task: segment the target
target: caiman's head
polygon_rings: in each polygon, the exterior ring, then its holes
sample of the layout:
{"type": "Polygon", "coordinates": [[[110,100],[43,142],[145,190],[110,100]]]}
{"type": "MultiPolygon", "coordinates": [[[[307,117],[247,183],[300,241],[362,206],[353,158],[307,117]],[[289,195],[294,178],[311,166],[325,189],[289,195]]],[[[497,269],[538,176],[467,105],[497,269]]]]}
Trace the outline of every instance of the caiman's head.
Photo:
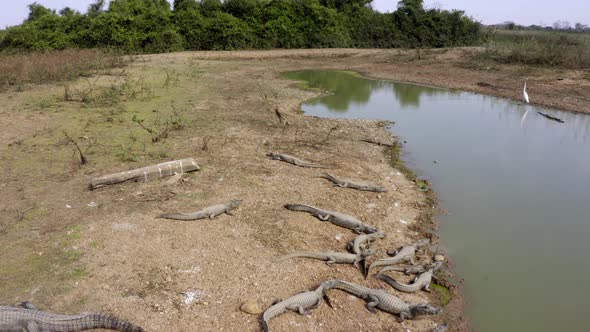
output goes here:
{"type": "Polygon", "coordinates": [[[377,192],[384,193],[382,192],[386,192],[388,191],[384,188],[382,187],[379,187],[375,188],[375,191],[377,192]]]}
{"type": "Polygon", "coordinates": [[[338,279],[331,279],[321,283],[319,287],[324,293],[328,290],[334,287],[339,281],[338,279]]]}
{"type": "Polygon", "coordinates": [[[431,315],[438,314],[443,311],[442,310],[438,308],[434,307],[429,304],[425,303],[421,304],[413,305],[410,308],[410,313],[411,317],[415,317],[421,315],[431,315]]]}
{"type": "Polygon", "coordinates": [[[230,202],[230,206],[234,208],[239,206],[241,204],[242,200],[233,200],[230,202]]]}
{"type": "Polygon", "coordinates": [[[363,232],[369,234],[373,233],[380,232],[379,229],[376,228],[371,226],[365,226],[363,230],[363,232]]]}
{"type": "Polygon", "coordinates": [[[321,291],[323,299],[325,300],[329,307],[333,307],[330,299],[328,296],[327,291],[333,288],[341,281],[337,279],[331,279],[326,281],[322,282],[316,291],[321,291]]]}
{"type": "Polygon", "coordinates": [[[435,271],[439,270],[442,266],[445,263],[442,261],[437,261],[435,262],[430,265],[429,264],[429,269],[433,269],[435,271]]]}
{"type": "Polygon", "coordinates": [[[414,246],[418,248],[420,248],[429,244],[430,243],[430,239],[428,238],[424,238],[415,242],[414,246]]]}

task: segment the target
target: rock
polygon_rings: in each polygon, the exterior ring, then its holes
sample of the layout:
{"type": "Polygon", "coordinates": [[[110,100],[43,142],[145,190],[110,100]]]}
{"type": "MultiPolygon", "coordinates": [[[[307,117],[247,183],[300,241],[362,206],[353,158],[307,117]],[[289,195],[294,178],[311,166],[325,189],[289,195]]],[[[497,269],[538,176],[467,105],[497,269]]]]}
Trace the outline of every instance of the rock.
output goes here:
{"type": "Polygon", "coordinates": [[[241,305],[240,310],[248,314],[255,315],[262,313],[262,311],[259,306],[255,300],[250,299],[245,302],[241,305]]]}
{"type": "Polygon", "coordinates": [[[445,260],[445,257],[442,255],[439,254],[434,256],[434,260],[438,262],[441,262],[445,260]]]}

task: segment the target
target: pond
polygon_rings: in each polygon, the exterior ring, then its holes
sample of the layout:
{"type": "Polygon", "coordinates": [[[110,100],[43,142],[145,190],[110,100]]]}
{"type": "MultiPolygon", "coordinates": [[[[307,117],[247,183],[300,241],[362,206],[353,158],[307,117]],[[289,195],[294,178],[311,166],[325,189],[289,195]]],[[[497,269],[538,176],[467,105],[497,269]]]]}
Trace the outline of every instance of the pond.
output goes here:
{"type": "MultiPolygon", "coordinates": [[[[589,331],[590,318],[590,236],[590,116],[551,110],[493,97],[469,93],[387,81],[366,79],[350,73],[334,71],[300,71],[285,74],[289,78],[304,81],[307,87],[328,90],[333,94],[304,103],[301,107],[306,114],[323,117],[379,119],[395,121],[391,131],[407,143],[403,144],[405,162],[420,175],[430,180],[442,206],[448,213],[439,217],[441,239],[455,262],[455,272],[465,280],[466,311],[474,329],[480,331],[589,331]],[[563,119],[565,123],[549,120],[536,112],[542,112],[563,119]]],[[[529,83],[527,90],[532,102],[535,98],[534,85],[529,83]]]]}

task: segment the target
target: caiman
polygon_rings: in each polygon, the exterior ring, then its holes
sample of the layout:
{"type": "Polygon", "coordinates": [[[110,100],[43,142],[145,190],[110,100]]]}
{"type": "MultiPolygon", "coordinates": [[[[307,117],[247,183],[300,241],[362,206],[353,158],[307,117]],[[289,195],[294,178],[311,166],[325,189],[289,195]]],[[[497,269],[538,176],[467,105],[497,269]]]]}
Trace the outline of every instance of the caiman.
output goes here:
{"type": "Polygon", "coordinates": [[[396,290],[408,293],[413,293],[423,289],[426,291],[430,292],[430,284],[432,280],[434,272],[435,271],[442,266],[442,262],[436,262],[429,267],[427,271],[421,274],[415,278],[412,284],[403,284],[398,282],[394,279],[384,274],[380,273],[376,275],[376,278],[384,281],[390,285],[396,290]]]}
{"type": "Polygon", "coordinates": [[[31,304],[27,302],[23,302],[20,307],[0,306],[0,332],[75,332],[96,329],[108,329],[125,332],[144,332],[142,328],[124,320],[112,316],[99,313],[92,313],[86,312],[75,315],[67,315],[51,313],[38,310],[31,304]]]}
{"type": "Polygon", "coordinates": [[[417,241],[413,244],[405,246],[398,250],[394,252],[395,256],[386,258],[379,259],[374,261],[367,270],[367,275],[373,267],[382,266],[387,266],[409,261],[413,266],[414,264],[413,258],[414,259],[416,251],[422,247],[427,245],[431,242],[428,238],[424,238],[417,241]]]}
{"type": "Polygon", "coordinates": [[[290,310],[297,312],[302,315],[310,315],[310,310],[319,307],[325,295],[326,290],[330,289],[335,281],[329,280],[322,283],[316,290],[304,292],[290,297],[275,304],[266,310],[263,314],[261,321],[263,332],[269,332],[268,325],[269,320],[290,310]]]}
{"type": "Polygon", "coordinates": [[[229,212],[236,208],[241,204],[242,200],[233,200],[225,204],[214,205],[192,213],[171,213],[161,214],[160,217],[161,218],[180,220],[193,220],[209,218],[209,219],[213,219],[219,215],[224,214],[233,215],[229,212]]]}
{"type": "Polygon", "coordinates": [[[374,233],[378,231],[378,229],[374,227],[365,224],[359,220],[351,216],[342,213],[326,210],[308,205],[296,204],[286,204],[284,207],[289,210],[294,211],[308,212],[317,218],[322,221],[328,221],[338,226],[350,229],[358,234],[363,233],[374,233]]]}
{"type": "Polygon", "coordinates": [[[363,191],[382,192],[386,192],[387,190],[380,186],[371,183],[358,181],[359,180],[345,179],[340,179],[333,176],[327,173],[320,175],[321,178],[324,178],[334,183],[334,185],[340,187],[345,188],[349,188],[358,190],[363,191]]]}
{"type": "Polygon", "coordinates": [[[319,164],[317,164],[300,159],[296,157],[285,154],[273,153],[271,152],[267,154],[267,156],[274,160],[278,160],[286,162],[291,164],[294,165],[307,168],[327,168],[329,167],[319,164]]]}
{"type": "Polygon", "coordinates": [[[441,312],[441,310],[426,303],[420,304],[409,304],[381,289],[373,289],[338,279],[333,279],[330,285],[330,288],[342,290],[350,294],[367,301],[367,309],[375,314],[377,308],[378,309],[393,314],[399,315],[401,321],[414,318],[420,315],[433,314],[437,314],[441,312]]]}

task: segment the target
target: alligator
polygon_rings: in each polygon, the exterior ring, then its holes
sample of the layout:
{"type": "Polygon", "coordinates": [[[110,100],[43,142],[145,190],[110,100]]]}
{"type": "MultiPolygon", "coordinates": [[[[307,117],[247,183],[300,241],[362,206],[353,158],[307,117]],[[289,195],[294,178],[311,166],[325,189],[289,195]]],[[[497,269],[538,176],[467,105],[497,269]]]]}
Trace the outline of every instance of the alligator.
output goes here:
{"type": "Polygon", "coordinates": [[[416,250],[430,243],[430,241],[428,238],[424,238],[417,241],[413,244],[405,246],[400,249],[395,251],[394,254],[396,256],[375,260],[366,271],[367,275],[373,267],[382,266],[387,266],[409,261],[414,266],[414,262],[413,260],[415,256],[416,250]]]}
{"type": "Polygon", "coordinates": [[[443,262],[435,262],[430,264],[417,265],[393,266],[388,266],[381,269],[379,273],[383,273],[387,271],[396,271],[405,273],[406,275],[415,274],[419,274],[423,273],[427,271],[431,268],[438,270],[442,266],[443,262]]]}
{"type": "Polygon", "coordinates": [[[351,216],[341,213],[322,209],[307,205],[295,204],[287,204],[283,206],[288,210],[295,211],[308,212],[317,218],[322,221],[329,221],[338,226],[351,229],[357,234],[364,233],[373,233],[378,232],[377,228],[365,224],[359,220],[351,216]]]}
{"type": "Polygon", "coordinates": [[[540,112],[538,111],[537,113],[543,116],[548,119],[561,123],[564,123],[564,120],[561,119],[550,115],[546,113],[540,112]]]}
{"type": "Polygon", "coordinates": [[[334,185],[339,187],[346,188],[350,188],[363,191],[382,192],[386,192],[387,190],[380,186],[374,184],[348,179],[339,179],[327,173],[320,175],[321,178],[324,178],[334,183],[334,185]]]}
{"type": "MultiPolygon", "coordinates": [[[[308,310],[317,308],[321,303],[326,294],[325,295],[326,290],[330,289],[334,283],[334,280],[329,280],[322,283],[316,290],[304,292],[290,297],[277,303],[275,303],[263,313],[261,321],[262,328],[264,332],[269,332],[268,325],[269,320],[288,311],[288,310],[295,311],[302,315],[309,315],[310,311],[308,310]]],[[[329,298],[327,302],[330,306],[329,298]]]]}
{"type": "Polygon", "coordinates": [[[398,282],[394,279],[384,274],[380,273],[376,275],[376,278],[384,281],[390,285],[396,290],[408,293],[413,293],[423,289],[426,291],[430,292],[430,285],[434,272],[435,271],[442,266],[442,262],[437,262],[428,267],[427,271],[421,274],[415,278],[412,284],[403,284],[398,282]]]}
{"type": "Polygon", "coordinates": [[[173,213],[161,214],[160,217],[161,218],[180,220],[193,220],[209,218],[210,219],[214,219],[215,217],[224,213],[229,215],[233,215],[229,211],[236,208],[241,204],[242,200],[233,200],[225,204],[214,205],[192,213],[173,213]]]}
{"type": "Polygon", "coordinates": [[[352,252],[358,255],[361,255],[366,257],[375,253],[375,251],[369,249],[370,243],[378,239],[381,239],[385,237],[385,234],[381,232],[377,232],[369,234],[360,234],[352,241],[347,244],[347,249],[352,252]]]}
{"type": "Polygon", "coordinates": [[[0,332],[75,332],[96,329],[108,329],[126,332],[144,332],[142,328],[124,320],[111,316],[100,313],[95,313],[85,312],[75,315],[67,315],[51,313],[38,310],[36,307],[28,302],[23,302],[18,307],[4,306],[0,306],[0,332]]]}
{"type": "Polygon", "coordinates": [[[353,264],[355,267],[360,268],[359,263],[363,263],[363,267],[364,265],[365,257],[359,254],[355,254],[339,252],[311,252],[297,251],[281,257],[278,261],[284,261],[293,258],[301,257],[304,258],[308,258],[326,261],[326,264],[330,266],[333,264],[353,264]]]}
{"type": "Polygon", "coordinates": [[[418,274],[426,272],[428,270],[428,266],[426,265],[414,265],[398,266],[394,265],[392,266],[388,266],[381,269],[379,273],[383,273],[387,271],[395,271],[402,272],[407,275],[414,274],[418,274]]]}
{"type": "Polygon", "coordinates": [[[267,156],[274,160],[278,160],[286,162],[297,166],[311,168],[327,168],[329,167],[323,165],[317,164],[302,160],[293,156],[292,156],[285,154],[281,154],[270,152],[271,153],[267,153],[267,156]]]}
{"type": "Polygon", "coordinates": [[[441,312],[441,310],[426,303],[420,304],[409,304],[381,289],[373,289],[342,280],[336,279],[332,279],[330,285],[330,289],[339,289],[367,301],[367,309],[375,314],[376,308],[389,313],[399,315],[401,321],[414,318],[420,315],[431,314],[437,314],[441,312]]]}

